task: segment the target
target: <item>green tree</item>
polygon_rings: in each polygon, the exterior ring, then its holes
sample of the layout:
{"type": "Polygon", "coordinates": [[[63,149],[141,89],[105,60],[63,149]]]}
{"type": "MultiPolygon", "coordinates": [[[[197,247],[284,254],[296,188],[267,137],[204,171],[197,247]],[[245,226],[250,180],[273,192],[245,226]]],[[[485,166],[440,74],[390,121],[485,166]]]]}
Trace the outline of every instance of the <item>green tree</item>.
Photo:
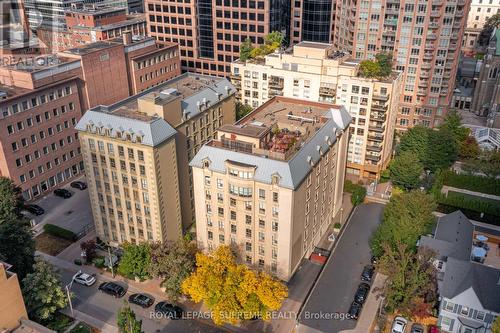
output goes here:
{"type": "Polygon", "coordinates": [[[355,207],[363,202],[367,192],[365,187],[361,185],[352,183],[350,180],[346,180],[344,184],[344,191],[350,193],[351,193],[351,202],[355,207]]]}
{"type": "Polygon", "coordinates": [[[195,270],[195,257],[197,250],[195,243],[182,239],[174,242],[155,243],[151,245],[151,262],[149,266],[149,273],[151,276],[163,279],[162,285],[166,290],[167,297],[170,299],[177,299],[181,294],[181,283],[195,270]]]}
{"type": "Polygon", "coordinates": [[[418,159],[421,163],[423,167],[426,167],[425,163],[428,158],[430,146],[429,139],[432,130],[428,128],[420,126],[415,126],[407,131],[401,136],[400,143],[398,148],[399,152],[409,152],[415,154],[418,159]]]}
{"type": "Polygon", "coordinates": [[[476,140],[473,136],[470,136],[466,138],[466,139],[459,143],[459,154],[460,158],[468,160],[470,160],[478,158],[481,152],[481,150],[476,140]]]}
{"type": "Polygon", "coordinates": [[[265,44],[269,45],[273,48],[273,52],[276,48],[277,50],[283,44],[284,40],[284,36],[281,32],[277,31],[274,31],[265,36],[265,44]]]}
{"type": "Polygon", "coordinates": [[[241,44],[240,49],[240,59],[241,61],[245,61],[249,59],[252,51],[254,48],[250,39],[248,38],[246,38],[244,42],[241,44]]]}
{"type": "Polygon", "coordinates": [[[392,71],[392,63],[393,65],[392,58],[392,54],[387,52],[383,52],[376,55],[375,58],[380,68],[379,76],[386,77],[390,75],[392,71]]]}
{"type": "Polygon", "coordinates": [[[360,76],[368,78],[372,78],[377,77],[380,75],[381,70],[380,65],[378,62],[370,60],[365,60],[360,63],[359,70],[359,72],[360,76]]]}
{"type": "Polygon", "coordinates": [[[434,172],[438,169],[442,169],[450,167],[456,160],[458,156],[458,145],[454,138],[452,132],[445,128],[443,128],[437,131],[432,130],[429,140],[429,148],[428,153],[424,162],[424,166],[434,172]]]}
{"type": "Polygon", "coordinates": [[[117,270],[119,274],[129,278],[139,278],[141,281],[149,277],[148,271],[151,261],[151,251],[149,243],[144,242],[137,245],[133,244],[127,242],[123,244],[123,255],[121,259],[117,270]]]}
{"type": "Polygon", "coordinates": [[[382,222],[375,231],[371,241],[372,252],[375,256],[379,257],[384,254],[384,246],[388,245],[394,250],[396,250],[396,245],[400,243],[406,245],[408,249],[415,249],[418,238],[423,234],[430,231],[435,222],[435,216],[432,214],[436,207],[436,203],[431,196],[420,191],[411,191],[392,196],[389,202],[385,207],[382,222]]]}
{"type": "Polygon", "coordinates": [[[228,246],[219,246],[210,256],[199,252],[196,256],[196,269],[182,284],[182,291],[196,302],[203,301],[208,309],[212,311],[214,322],[219,325],[226,323],[236,324],[240,320],[250,319],[259,316],[268,319],[269,312],[280,308],[284,299],[288,296],[287,287],[264,272],[254,272],[245,265],[236,263],[234,254],[228,246]]]}
{"type": "Polygon", "coordinates": [[[450,110],[447,114],[443,122],[439,127],[439,129],[445,129],[451,132],[457,143],[462,142],[468,138],[470,133],[470,129],[462,126],[461,122],[462,118],[456,110],[450,110]]]}
{"type": "Polygon", "coordinates": [[[23,286],[22,290],[29,318],[41,323],[45,323],[51,320],[56,312],[67,305],[67,301],[66,294],[61,287],[60,277],[52,265],[38,258],[34,266],[34,271],[26,276],[23,281],[23,286]]]}
{"type": "Polygon", "coordinates": [[[248,114],[253,111],[253,108],[249,105],[239,102],[237,102],[236,105],[236,120],[239,120],[248,114]]]}
{"type": "Polygon", "coordinates": [[[498,13],[497,13],[488,18],[485,24],[485,27],[494,28],[500,28],[500,14],[498,13]]]}
{"type": "Polygon", "coordinates": [[[34,253],[35,255],[35,245],[29,223],[26,219],[10,220],[0,224],[0,257],[13,266],[12,270],[17,274],[19,279],[22,281],[27,274],[33,272],[33,265],[35,262],[34,253]]]}
{"type": "Polygon", "coordinates": [[[136,315],[131,309],[129,305],[125,302],[124,306],[119,310],[117,317],[117,323],[120,333],[143,333],[142,328],[142,320],[136,319],[136,315]]]}
{"type": "Polygon", "coordinates": [[[11,179],[4,177],[0,177],[0,225],[6,221],[12,220],[20,217],[20,212],[24,204],[24,201],[21,194],[21,189],[17,186],[14,183],[11,179]]]}
{"type": "Polygon", "coordinates": [[[390,171],[391,179],[395,185],[399,185],[408,190],[417,188],[421,182],[420,178],[424,170],[418,158],[414,153],[410,152],[404,151],[393,159],[390,164],[390,171]]]}

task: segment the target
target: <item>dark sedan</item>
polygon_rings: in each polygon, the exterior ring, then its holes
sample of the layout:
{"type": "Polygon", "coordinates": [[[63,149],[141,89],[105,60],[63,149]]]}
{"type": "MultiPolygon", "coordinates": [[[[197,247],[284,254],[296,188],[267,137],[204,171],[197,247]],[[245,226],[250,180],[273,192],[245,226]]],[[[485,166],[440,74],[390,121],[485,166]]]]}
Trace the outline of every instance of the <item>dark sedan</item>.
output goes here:
{"type": "Polygon", "coordinates": [[[157,314],[162,316],[166,318],[175,320],[182,319],[183,311],[183,309],[178,306],[173,305],[168,303],[164,301],[158,303],[155,307],[155,311],[157,314]]]}
{"type": "Polygon", "coordinates": [[[348,311],[349,318],[352,319],[357,320],[361,311],[362,307],[362,305],[354,301],[353,301],[348,311]]]}
{"type": "Polygon", "coordinates": [[[129,297],[129,302],[140,306],[143,308],[147,308],[153,305],[155,300],[154,299],[154,298],[148,295],[142,294],[138,293],[140,294],[134,294],[129,297]]]}
{"type": "Polygon", "coordinates": [[[30,213],[31,213],[37,216],[44,214],[45,212],[43,208],[35,204],[26,204],[24,207],[24,209],[30,213]]]}
{"type": "Polygon", "coordinates": [[[115,297],[115,298],[119,298],[123,297],[126,293],[126,289],[121,286],[113,282],[105,282],[100,285],[98,289],[102,292],[115,297]]]}
{"type": "Polygon", "coordinates": [[[365,302],[369,292],[370,288],[370,286],[366,283],[362,283],[359,285],[354,297],[355,302],[362,304],[365,302]]]}
{"type": "Polygon", "coordinates": [[[57,196],[65,199],[70,198],[72,195],[73,194],[69,191],[65,189],[57,189],[52,193],[57,196]]]}
{"type": "Polygon", "coordinates": [[[370,282],[372,279],[374,272],[374,268],[372,265],[369,265],[365,266],[361,275],[361,280],[363,281],[370,282]]]}
{"type": "Polygon", "coordinates": [[[70,185],[73,189],[74,188],[81,190],[85,190],[87,188],[87,184],[85,182],[79,181],[75,181],[70,184],[70,185]]]}

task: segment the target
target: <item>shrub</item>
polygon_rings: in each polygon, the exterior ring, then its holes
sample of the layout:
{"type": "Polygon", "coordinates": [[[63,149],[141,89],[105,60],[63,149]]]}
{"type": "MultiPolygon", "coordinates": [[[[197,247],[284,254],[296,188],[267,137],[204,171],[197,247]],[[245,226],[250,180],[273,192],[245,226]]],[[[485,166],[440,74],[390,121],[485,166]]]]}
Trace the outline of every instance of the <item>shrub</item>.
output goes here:
{"type": "Polygon", "coordinates": [[[352,183],[350,180],[346,180],[344,184],[344,191],[352,194],[351,199],[352,205],[356,206],[363,202],[366,195],[366,188],[360,185],[352,183]]]}
{"type": "Polygon", "coordinates": [[[53,236],[58,237],[72,241],[76,241],[78,239],[77,238],[76,234],[71,231],[58,226],[53,224],[45,224],[43,227],[44,231],[48,234],[53,236]]]}
{"type": "Polygon", "coordinates": [[[334,224],[334,228],[336,229],[340,229],[341,227],[341,223],[338,222],[334,224]]]}
{"type": "Polygon", "coordinates": [[[447,196],[440,194],[437,198],[438,203],[458,208],[485,214],[496,216],[500,219],[500,203],[490,202],[485,200],[479,199],[481,198],[476,199],[469,195],[464,195],[460,193],[450,191],[447,196]]]}
{"type": "Polygon", "coordinates": [[[99,268],[103,268],[105,265],[105,259],[102,257],[97,257],[92,260],[92,262],[95,266],[95,267],[99,268]]]}
{"type": "Polygon", "coordinates": [[[472,175],[458,174],[454,172],[450,171],[444,171],[442,174],[442,181],[444,185],[445,185],[477,192],[495,195],[500,195],[500,179],[495,179],[495,178],[472,175]]]}

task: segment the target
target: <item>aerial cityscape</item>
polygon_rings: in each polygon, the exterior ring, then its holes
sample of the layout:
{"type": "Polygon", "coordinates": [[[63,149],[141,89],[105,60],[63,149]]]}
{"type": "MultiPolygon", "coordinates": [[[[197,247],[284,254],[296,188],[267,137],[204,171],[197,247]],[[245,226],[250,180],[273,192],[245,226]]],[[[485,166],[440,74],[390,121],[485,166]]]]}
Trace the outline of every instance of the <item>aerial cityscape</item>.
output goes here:
{"type": "Polygon", "coordinates": [[[0,1],[0,313],[0,333],[488,333],[500,333],[500,0],[4,0],[0,1]]]}

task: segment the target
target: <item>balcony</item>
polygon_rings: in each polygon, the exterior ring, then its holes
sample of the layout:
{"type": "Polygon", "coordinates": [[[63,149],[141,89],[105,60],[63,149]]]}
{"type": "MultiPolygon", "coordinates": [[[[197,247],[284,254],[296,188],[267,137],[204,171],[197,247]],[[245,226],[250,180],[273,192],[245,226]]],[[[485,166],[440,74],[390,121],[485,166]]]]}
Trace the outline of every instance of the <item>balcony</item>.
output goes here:
{"type": "Polygon", "coordinates": [[[461,23],[459,22],[454,22],[453,24],[453,28],[456,29],[460,29],[461,27],[461,23]]]}
{"type": "Polygon", "coordinates": [[[431,64],[428,62],[424,62],[423,64],[422,62],[421,69],[426,70],[432,69],[431,68],[431,64]]]}
{"type": "Polygon", "coordinates": [[[423,57],[424,60],[432,60],[434,55],[433,53],[425,53],[423,57]]]}
{"type": "Polygon", "coordinates": [[[457,11],[455,14],[456,17],[460,18],[464,16],[464,12],[462,11],[457,11]]]}
{"type": "Polygon", "coordinates": [[[366,148],[369,151],[381,152],[382,151],[382,147],[377,145],[367,145],[366,148]]]}
{"type": "Polygon", "coordinates": [[[438,11],[432,11],[431,13],[431,17],[434,18],[439,18],[441,15],[442,14],[438,11]]]}
{"type": "Polygon", "coordinates": [[[276,89],[283,89],[284,85],[284,79],[280,77],[277,77],[271,76],[268,84],[269,88],[276,89]]]}
{"type": "Polygon", "coordinates": [[[380,142],[384,140],[384,136],[382,135],[374,134],[370,134],[369,132],[368,136],[368,140],[380,142]]]}
{"type": "Polygon", "coordinates": [[[433,22],[429,23],[429,28],[431,29],[435,29],[439,28],[439,24],[436,22],[433,22]]]}
{"type": "Polygon", "coordinates": [[[444,1],[442,0],[433,0],[432,3],[433,6],[439,6],[443,5],[444,1]]]}
{"type": "Polygon", "coordinates": [[[435,40],[437,39],[437,35],[435,34],[427,34],[426,39],[429,40],[435,40]]]}
{"type": "Polygon", "coordinates": [[[419,87],[427,88],[428,86],[428,82],[430,81],[426,80],[420,80],[418,84],[419,87]]]}
{"type": "Polygon", "coordinates": [[[392,7],[388,7],[385,12],[385,14],[392,15],[398,15],[399,13],[399,9],[397,8],[392,7]]]}
{"type": "Polygon", "coordinates": [[[383,122],[385,122],[386,118],[385,115],[379,115],[371,114],[369,119],[372,121],[383,122]]]}
{"type": "Polygon", "coordinates": [[[388,19],[384,20],[384,25],[391,26],[397,26],[398,22],[398,20],[396,19],[388,19]]]}
{"type": "Polygon", "coordinates": [[[418,96],[426,96],[427,94],[427,90],[425,90],[419,89],[417,93],[418,96]]]}
{"type": "Polygon", "coordinates": [[[381,158],[380,156],[370,155],[367,154],[365,157],[365,159],[376,162],[378,162],[382,159],[381,158]]]}
{"type": "Polygon", "coordinates": [[[376,94],[374,93],[372,98],[375,100],[387,102],[386,101],[390,100],[389,99],[389,95],[384,95],[376,94]]]}
{"type": "Polygon", "coordinates": [[[232,81],[235,80],[241,81],[241,75],[239,74],[233,73],[235,74],[231,74],[230,77],[230,78],[232,81]]]}
{"type": "Polygon", "coordinates": [[[371,110],[374,111],[382,112],[386,112],[388,107],[384,104],[371,104],[371,110]]]}
{"type": "Polygon", "coordinates": [[[451,35],[451,39],[455,39],[454,40],[458,39],[458,33],[452,33],[451,35]]]}
{"type": "Polygon", "coordinates": [[[385,126],[369,125],[369,131],[375,131],[373,132],[383,133],[385,129],[385,126]]]}
{"type": "Polygon", "coordinates": [[[433,43],[428,43],[426,44],[425,45],[425,49],[428,50],[434,50],[435,48],[433,43]]]}
{"type": "Polygon", "coordinates": [[[389,36],[394,36],[396,35],[396,31],[391,29],[386,29],[388,30],[384,30],[383,33],[384,35],[389,36]]]}
{"type": "Polygon", "coordinates": [[[269,97],[279,96],[283,96],[283,92],[282,90],[270,89],[269,88],[269,93],[268,91],[269,97]]]}
{"type": "Polygon", "coordinates": [[[451,72],[447,71],[448,72],[444,72],[443,77],[444,78],[448,79],[451,78],[451,72]]]}
{"type": "Polygon", "coordinates": [[[330,87],[320,87],[319,90],[319,95],[323,96],[327,96],[334,97],[336,94],[335,89],[330,87]]]}

